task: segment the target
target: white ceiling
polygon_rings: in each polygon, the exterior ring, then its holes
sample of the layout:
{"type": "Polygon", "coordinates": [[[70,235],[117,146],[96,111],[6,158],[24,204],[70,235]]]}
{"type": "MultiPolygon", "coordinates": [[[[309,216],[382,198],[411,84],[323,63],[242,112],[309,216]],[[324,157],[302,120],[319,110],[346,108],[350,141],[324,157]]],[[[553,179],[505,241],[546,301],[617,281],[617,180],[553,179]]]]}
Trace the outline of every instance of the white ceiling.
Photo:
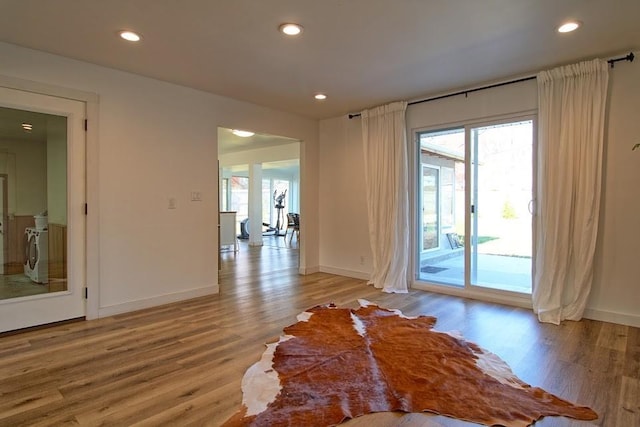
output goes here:
{"type": "MultiPolygon", "coordinates": [[[[287,160],[271,162],[265,162],[261,164],[263,173],[265,177],[269,177],[276,176],[281,178],[290,177],[299,177],[300,169],[298,159],[290,159],[292,160],[287,160]]],[[[223,167],[224,171],[229,171],[234,176],[238,176],[249,177],[249,165],[245,164],[240,164],[236,165],[223,167]]]]}
{"type": "Polygon", "coordinates": [[[640,45],[640,0],[232,0],[1,0],[0,5],[0,40],[147,76],[314,118],[333,117],[395,100],[410,100],[446,91],[533,72],[556,65],[599,56],[604,57],[638,49],[640,45]],[[553,29],[567,17],[584,21],[584,27],[575,33],[560,35],[553,29]],[[286,38],[276,30],[282,22],[296,22],[304,26],[304,32],[296,39],[286,38]],[[127,44],[115,36],[120,29],[137,30],[144,36],[138,45],[127,44]],[[329,98],[322,102],[314,101],[313,93],[324,91],[329,98]]]}
{"type": "MultiPolygon", "coordinates": [[[[286,145],[301,142],[298,140],[285,137],[257,133],[249,137],[241,137],[233,134],[232,129],[218,127],[218,154],[222,155],[258,149],[271,148],[281,145],[286,145]]],[[[263,170],[274,171],[284,176],[299,176],[299,158],[270,162],[263,162],[262,165],[263,170]]],[[[240,176],[249,176],[248,164],[239,164],[229,167],[224,167],[235,175],[240,176]]]]}
{"type": "Polygon", "coordinates": [[[265,134],[255,134],[249,137],[241,137],[233,134],[232,129],[218,127],[218,153],[222,155],[249,150],[265,148],[271,148],[280,145],[292,144],[300,141],[295,139],[284,137],[265,134]]]}

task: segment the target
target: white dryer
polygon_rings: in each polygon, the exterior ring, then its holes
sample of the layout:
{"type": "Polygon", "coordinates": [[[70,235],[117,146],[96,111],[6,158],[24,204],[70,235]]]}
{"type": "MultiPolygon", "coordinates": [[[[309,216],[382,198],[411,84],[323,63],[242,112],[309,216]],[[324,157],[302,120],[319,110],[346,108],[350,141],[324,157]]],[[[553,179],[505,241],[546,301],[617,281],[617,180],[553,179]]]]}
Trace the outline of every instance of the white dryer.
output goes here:
{"type": "Polygon", "coordinates": [[[40,230],[29,227],[25,229],[25,238],[26,248],[25,252],[24,273],[34,282],[44,284],[48,283],[48,230],[40,230]]]}

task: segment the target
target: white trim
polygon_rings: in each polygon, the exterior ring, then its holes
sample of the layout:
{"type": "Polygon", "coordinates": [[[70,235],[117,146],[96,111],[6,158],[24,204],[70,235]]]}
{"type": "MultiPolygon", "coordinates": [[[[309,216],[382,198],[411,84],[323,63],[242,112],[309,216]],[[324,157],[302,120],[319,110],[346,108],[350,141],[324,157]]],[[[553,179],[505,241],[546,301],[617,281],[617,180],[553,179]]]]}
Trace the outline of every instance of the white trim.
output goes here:
{"type": "Polygon", "coordinates": [[[620,313],[611,311],[607,311],[595,309],[586,308],[584,312],[583,317],[587,319],[600,321],[613,323],[617,324],[630,326],[640,328],[640,316],[631,314],[620,313]]]}
{"type": "MultiPolygon", "coordinates": [[[[528,120],[532,121],[533,132],[532,136],[534,164],[537,162],[535,149],[537,142],[536,126],[537,122],[537,114],[535,110],[528,110],[502,114],[443,124],[410,129],[411,135],[406,139],[416,144],[409,152],[413,157],[413,168],[420,168],[425,165],[422,161],[419,142],[419,135],[427,133],[457,129],[464,130],[465,140],[465,188],[471,189],[465,192],[465,234],[470,237],[473,229],[478,229],[472,225],[472,216],[468,207],[472,204],[473,198],[472,175],[471,130],[478,127],[496,125],[528,120]]],[[[421,252],[415,248],[418,243],[414,236],[423,232],[411,234],[412,253],[409,273],[410,283],[412,288],[487,301],[532,308],[530,295],[524,295],[504,290],[496,290],[472,284],[471,271],[472,251],[470,242],[465,242],[464,278],[465,286],[460,288],[453,285],[438,285],[421,281],[416,275],[416,269],[420,264],[421,252]]],[[[421,204],[421,195],[422,169],[419,178],[411,182],[411,211],[414,218],[411,222],[421,230],[421,215],[418,211],[421,204]]],[[[532,192],[535,191],[535,175],[532,179],[532,192]]]]}
{"type": "Polygon", "coordinates": [[[99,308],[98,317],[105,317],[134,311],[172,303],[219,293],[219,285],[215,284],[180,292],[170,293],[149,298],[143,299],[102,307],[99,308]]]}
{"type": "Polygon", "coordinates": [[[86,284],[88,295],[86,303],[86,316],[88,320],[99,317],[100,298],[100,258],[99,203],[99,119],[99,102],[97,98],[86,102],[86,114],[88,125],[85,137],[86,143],[86,184],[85,188],[86,194],[86,202],[88,206],[88,213],[86,217],[86,284]]]}
{"type": "Polygon", "coordinates": [[[310,267],[306,267],[300,266],[298,269],[299,274],[301,275],[305,275],[317,273],[321,271],[320,267],[318,266],[310,267]]]}
{"type": "Polygon", "coordinates": [[[23,91],[85,102],[85,118],[89,124],[85,137],[85,202],[88,203],[91,214],[87,216],[86,221],[85,266],[86,276],[84,280],[88,291],[85,313],[86,319],[91,319],[99,317],[99,296],[100,292],[99,283],[99,221],[98,190],[99,183],[98,164],[98,149],[99,139],[98,128],[99,106],[99,95],[95,93],[64,87],[8,76],[0,75],[0,86],[23,91]]]}
{"type": "Polygon", "coordinates": [[[466,289],[461,287],[430,284],[422,282],[416,282],[412,284],[411,289],[419,290],[471,299],[487,302],[496,303],[530,309],[532,308],[531,297],[528,295],[519,294],[507,291],[496,291],[489,289],[478,290],[472,289],[466,289]]]}
{"type": "Polygon", "coordinates": [[[419,143],[415,138],[417,134],[435,132],[447,130],[464,129],[466,126],[473,127],[491,124],[498,124],[507,123],[521,119],[525,120],[529,120],[531,116],[537,116],[537,109],[528,109],[519,111],[511,113],[490,115],[485,117],[477,117],[466,120],[459,120],[435,125],[423,126],[410,129],[411,134],[415,143],[419,143]]]}
{"type": "Polygon", "coordinates": [[[364,280],[368,280],[371,278],[371,274],[367,272],[351,270],[344,269],[325,266],[320,266],[319,271],[322,272],[347,277],[359,279],[364,280]]]}
{"type": "Polygon", "coordinates": [[[99,102],[99,98],[98,94],[74,89],[47,84],[29,80],[8,76],[0,75],[0,86],[23,91],[41,94],[79,101],[97,103],[99,102]]]}

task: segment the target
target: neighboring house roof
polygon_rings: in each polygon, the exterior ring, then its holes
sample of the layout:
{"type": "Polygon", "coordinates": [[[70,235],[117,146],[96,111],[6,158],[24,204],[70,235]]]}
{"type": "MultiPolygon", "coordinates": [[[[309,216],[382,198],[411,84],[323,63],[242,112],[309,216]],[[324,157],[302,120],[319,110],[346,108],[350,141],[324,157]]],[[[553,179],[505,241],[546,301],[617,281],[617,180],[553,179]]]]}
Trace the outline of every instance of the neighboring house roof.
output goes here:
{"type": "Polygon", "coordinates": [[[460,162],[464,162],[464,153],[458,153],[440,146],[436,146],[428,144],[422,143],[421,146],[421,152],[425,153],[439,157],[456,161],[460,162]]]}

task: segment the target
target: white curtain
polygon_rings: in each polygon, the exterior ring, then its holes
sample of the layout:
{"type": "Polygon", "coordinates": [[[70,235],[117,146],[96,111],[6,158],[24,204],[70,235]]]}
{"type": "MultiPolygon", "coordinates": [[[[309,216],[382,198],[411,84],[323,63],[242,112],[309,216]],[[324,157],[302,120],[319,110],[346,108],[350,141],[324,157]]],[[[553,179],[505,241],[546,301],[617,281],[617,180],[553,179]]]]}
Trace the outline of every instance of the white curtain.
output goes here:
{"type": "Polygon", "coordinates": [[[594,60],[541,72],[537,76],[539,104],[538,149],[538,219],[536,237],[536,270],[533,289],[533,307],[540,321],[558,324],[564,320],[581,320],[591,288],[593,276],[593,263],[597,235],[600,204],[603,143],[608,80],[608,63],[602,60],[594,60]]]}
{"type": "Polygon", "coordinates": [[[386,292],[395,293],[408,293],[407,272],[409,244],[408,215],[408,169],[405,115],[407,102],[397,102],[378,107],[362,112],[362,125],[369,233],[373,257],[373,271],[370,283],[386,292]]]}

